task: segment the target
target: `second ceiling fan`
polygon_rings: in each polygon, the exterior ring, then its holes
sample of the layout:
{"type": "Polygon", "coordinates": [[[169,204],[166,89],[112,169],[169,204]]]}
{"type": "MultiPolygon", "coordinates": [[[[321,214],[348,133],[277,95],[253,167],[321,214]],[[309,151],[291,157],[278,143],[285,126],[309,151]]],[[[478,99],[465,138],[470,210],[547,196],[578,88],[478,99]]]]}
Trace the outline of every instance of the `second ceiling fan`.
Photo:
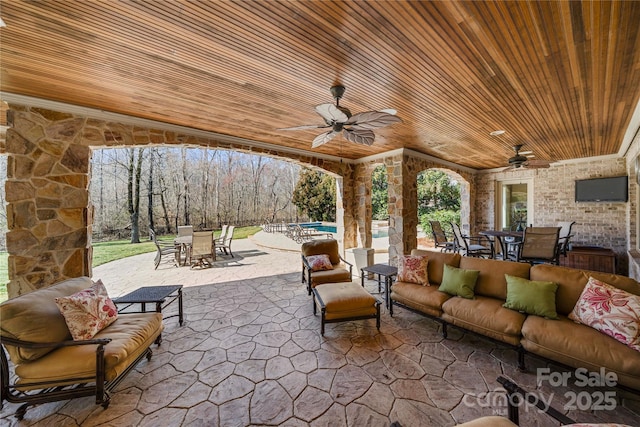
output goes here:
{"type": "Polygon", "coordinates": [[[513,145],[513,150],[515,151],[515,155],[507,160],[509,165],[504,170],[516,169],[521,168],[550,168],[550,162],[545,160],[534,159],[526,156],[525,154],[529,154],[532,152],[521,152],[523,144],[513,145]]]}

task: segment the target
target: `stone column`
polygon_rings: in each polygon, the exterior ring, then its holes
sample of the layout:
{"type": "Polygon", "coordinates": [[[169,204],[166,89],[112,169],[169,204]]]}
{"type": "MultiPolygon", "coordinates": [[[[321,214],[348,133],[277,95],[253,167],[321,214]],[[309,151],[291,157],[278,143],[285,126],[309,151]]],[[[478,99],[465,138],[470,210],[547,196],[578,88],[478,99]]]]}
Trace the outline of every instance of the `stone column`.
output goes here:
{"type": "Polygon", "coordinates": [[[371,222],[372,214],[371,197],[372,185],[371,178],[372,166],[359,164],[356,167],[354,191],[355,205],[358,231],[357,236],[357,247],[370,248],[372,245],[372,239],[371,222]]]}
{"type": "Polygon", "coordinates": [[[389,214],[390,218],[389,233],[389,264],[396,265],[399,256],[410,253],[413,248],[417,247],[417,195],[416,182],[417,176],[416,167],[412,167],[411,159],[404,155],[398,155],[384,160],[388,171],[389,185],[388,189],[389,197],[389,214]]]}
{"type": "Polygon", "coordinates": [[[91,207],[89,203],[89,168],[91,152],[88,146],[81,145],[83,127],[86,120],[68,114],[33,108],[12,107],[9,113],[6,148],[8,154],[6,191],[8,232],[6,236],[7,243],[9,279],[8,294],[10,298],[47,286],[68,278],[91,275],[91,207]]]}

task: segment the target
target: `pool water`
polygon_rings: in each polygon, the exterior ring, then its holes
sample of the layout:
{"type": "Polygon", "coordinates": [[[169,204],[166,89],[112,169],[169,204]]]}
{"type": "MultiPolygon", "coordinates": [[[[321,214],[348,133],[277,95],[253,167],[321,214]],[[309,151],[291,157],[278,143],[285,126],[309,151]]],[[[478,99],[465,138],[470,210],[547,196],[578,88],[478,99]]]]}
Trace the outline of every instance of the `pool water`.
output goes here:
{"type": "MultiPolygon", "coordinates": [[[[337,227],[335,226],[323,225],[313,225],[308,227],[312,227],[318,231],[323,232],[337,233],[337,227]]],[[[388,237],[388,229],[377,229],[379,230],[374,230],[372,233],[372,237],[375,238],[381,238],[388,237]]]]}

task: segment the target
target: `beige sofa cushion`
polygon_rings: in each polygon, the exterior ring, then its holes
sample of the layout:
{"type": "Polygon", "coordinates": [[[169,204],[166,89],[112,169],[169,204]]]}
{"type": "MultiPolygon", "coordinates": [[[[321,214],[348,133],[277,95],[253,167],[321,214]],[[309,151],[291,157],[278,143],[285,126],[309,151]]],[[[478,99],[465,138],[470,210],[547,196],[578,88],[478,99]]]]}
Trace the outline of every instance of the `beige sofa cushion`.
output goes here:
{"type": "Polygon", "coordinates": [[[475,299],[469,299],[458,297],[452,297],[442,304],[442,319],[449,323],[516,346],[520,343],[521,329],[526,316],[519,312],[502,307],[503,300],[476,295],[475,299]]]}
{"type": "Polygon", "coordinates": [[[429,250],[413,249],[410,255],[424,255],[428,257],[427,271],[428,280],[431,285],[440,285],[442,281],[444,265],[445,264],[455,267],[459,267],[461,256],[457,253],[449,253],[429,250]]]}
{"type": "Polygon", "coordinates": [[[536,316],[528,316],[522,327],[522,345],[527,351],[567,365],[573,367],[584,367],[593,372],[599,372],[601,366],[608,371],[615,371],[618,376],[618,383],[640,390],[640,352],[636,351],[608,336],[582,324],[578,324],[563,316],[558,320],[551,320],[536,316]]]}
{"type": "Polygon", "coordinates": [[[559,284],[556,295],[556,306],[558,314],[566,315],[572,311],[582,292],[590,276],[616,287],[640,296],[640,284],[634,280],[628,277],[607,273],[595,272],[579,270],[565,267],[546,264],[541,264],[532,267],[530,271],[530,280],[549,281],[559,284]]]}
{"type": "Polygon", "coordinates": [[[442,304],[452,296],[439,291],[437,286],[425,286],[418,284],[403,282],[395,282],[391,288],[391,299],[402,304],[431,316],[438,317],[442,314],[442,304]]]}
{"type": "MultiPolygon", "coordinates": [[[[113,339],[105,347],[106,380],[110,381],[120,374],[142,353],[153,343],[163,330],[162,313],[148,313],[120,314],[116,321],[96,335],[93,339],[104,338],[113,339]]],[[[64,384],[64,380],[70,378],[79,378],[95,376],[95,344],[60,348],[34,361],[16,366],[15,371],[19,379],[18,384],[39,381],[54,381],[64,384]]],[[[79,382],[76,380],[68,382],[71,384],[79,382]]]]}
{"type": "Polygon", "coordinates": [[[531,267],[528,263],[522,263],[498,260],[487,259],[464,256],[460,262],[460,268],[471,270],[479,270],[480,272],[474,291],[475,294],[500,299],[504,303],[507,293],[507,286],[505,274],[512,276],[529,279],[529,271],[531,267]]]}
{"type": "MultiPolygon", "coordinates": [[[[9,300],[0,305],[0,333],[4,337],[39,343],[55,342],[72,339],[64,318],[55,302],[56,297],[68,296],[91,286],[93,282],[88,276],[66,280],[55,285],[32,292],[9,300]]],[[[6,348],[13,363],[18,364],[37,359],[50,352],[51,348],[39,349],[16,348],[8,345],[6,348]]]]}
{"type": "Polygon", "coordinates": [[[456,427],[517,427],[517,425],[512,422],[507,418],[498,416],[485,416],[471,421],[456,425],[456,427]]]}

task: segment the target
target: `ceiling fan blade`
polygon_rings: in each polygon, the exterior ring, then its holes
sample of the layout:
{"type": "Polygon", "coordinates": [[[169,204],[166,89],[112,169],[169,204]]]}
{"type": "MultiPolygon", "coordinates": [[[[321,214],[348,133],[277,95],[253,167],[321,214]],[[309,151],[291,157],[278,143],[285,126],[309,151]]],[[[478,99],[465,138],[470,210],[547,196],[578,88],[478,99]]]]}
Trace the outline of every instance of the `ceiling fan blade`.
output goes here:
{"type": "Polygon", "coordinates": [[[366,129],[348,129],[344,128],[343,131],[343,135],[348,141],[369,146],[372,145],[375,139],[375,135],[372,130],[366,129]]]}
{"type": "Polygon", "coordinates": [[[333,131],[326,132],[319,135],[313,140],[312,144],[312,148],[316,148],[328,142],[334,138],[338,135],[338,132],[336,132],[332,130],[333,131]]]}
{"type": "Polygon", "coordinates": [[[320,104],[315,107],[316,112],[321,115],[327,124],[332,124],[336,122],[338,123],[342,123],[346,122],[349,118],[346,114],[339,109],[333,104],[320,104]]]}
{"type": "Polygon", "coordinates": [[[399,122],[403,122],[400,118],[394,115],[379,111],[369,111],[367,112],[358,113],[352,116],[345,124],[351,125],[351,129],[373,129],[382,127],[399,122]]]}
{"type": "Polygon", "coordinates": [[[393,115],[396,115],[397,114],[397,110],[390,108],[386,109],[382,109],[377,111],[393,115]]]}
{"type": "Polygon", "coordinates": [[[292,127],[284,128],[279,128],[276,130],[301,130],[310,129],[325,128],[330,127],[330,126],[322,124],[323,125],[304,125],[292,127]]]}

